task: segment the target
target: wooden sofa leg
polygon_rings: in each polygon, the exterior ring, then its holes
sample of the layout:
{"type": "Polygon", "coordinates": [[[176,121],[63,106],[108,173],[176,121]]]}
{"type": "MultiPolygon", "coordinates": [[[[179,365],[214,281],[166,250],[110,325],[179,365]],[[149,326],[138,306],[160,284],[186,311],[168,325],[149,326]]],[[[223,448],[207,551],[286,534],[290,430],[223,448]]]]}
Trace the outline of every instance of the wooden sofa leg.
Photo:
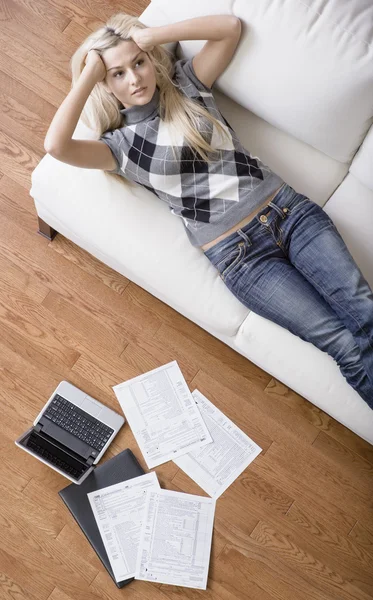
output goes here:
{"type": "Polygon", "coordinates": [[[39,230],[38,228],[38,233],[44,237],[52,241],[55,236],[58,232],[51,227],[40,218],[38,216],[38,224],[39,230]]]}

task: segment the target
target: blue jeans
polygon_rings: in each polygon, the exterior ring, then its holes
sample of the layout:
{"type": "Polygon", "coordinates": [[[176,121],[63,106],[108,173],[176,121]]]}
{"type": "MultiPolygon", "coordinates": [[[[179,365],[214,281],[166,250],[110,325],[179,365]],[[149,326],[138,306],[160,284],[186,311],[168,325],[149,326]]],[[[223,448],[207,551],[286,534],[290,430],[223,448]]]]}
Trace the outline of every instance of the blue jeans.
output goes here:
{"type": "Polygon", "coordinates": [[[269,204],[265,207],[246,225],[205,251],[205,255],[217,269],[221,278],[234,295],[249,309],[287,329],[302,339],[311,343],[334,358],[347,381],[369,405],[373,410],[373,296],[372,291],[353,259],[333,222],[324,210],[305,196],[296,192],[290,185],[284,184],[269,204]]]}

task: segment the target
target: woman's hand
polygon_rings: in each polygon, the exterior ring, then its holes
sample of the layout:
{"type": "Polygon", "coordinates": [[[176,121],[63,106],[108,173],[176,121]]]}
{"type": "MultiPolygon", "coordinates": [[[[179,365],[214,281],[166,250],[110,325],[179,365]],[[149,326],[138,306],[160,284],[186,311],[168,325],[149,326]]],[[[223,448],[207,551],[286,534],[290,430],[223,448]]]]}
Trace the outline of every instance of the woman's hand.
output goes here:
{"type": "Polygon", "coordinates": [[[145,52],[148,52],[154,49],[154,44],[151,39],[150,28],[143,29],[136,26],[133,26],[130,30],[129,34],[133,41],[137,44],[139,48],[145,52]]]}
{"type": "Polygon", "coordinates": [[[106,76],[106,68],[104,63],[99,53],[95,50],[90,50],[87,55],[85,59],[85,65],[84,71],[86,70],[92,75],[96,82],[99,82],[104,80],[106,76]]]}

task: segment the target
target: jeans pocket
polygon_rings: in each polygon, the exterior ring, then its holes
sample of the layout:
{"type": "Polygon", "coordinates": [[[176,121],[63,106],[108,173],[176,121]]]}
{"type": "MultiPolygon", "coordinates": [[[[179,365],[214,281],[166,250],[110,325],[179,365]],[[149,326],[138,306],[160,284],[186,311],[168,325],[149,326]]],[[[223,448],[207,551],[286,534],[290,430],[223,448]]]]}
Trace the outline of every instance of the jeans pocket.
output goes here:
{"type": "Polygon", "coordinates": [[[224,280],[227,276],[240,262],[244,258],[245,252],[245,242],[240,242],[233,248],[221,259],[215,265],[219,273],[220,277],[224,280]]]}
{"type": "Polygon", "coordinates": [[[295,202],[291,202],[282,209],[289,216],[301,209],[306,207],[308,205],[312,205],[315,203],[307,197],[306,196],[302,196],[298,198],[297,197],[295,202]]]}

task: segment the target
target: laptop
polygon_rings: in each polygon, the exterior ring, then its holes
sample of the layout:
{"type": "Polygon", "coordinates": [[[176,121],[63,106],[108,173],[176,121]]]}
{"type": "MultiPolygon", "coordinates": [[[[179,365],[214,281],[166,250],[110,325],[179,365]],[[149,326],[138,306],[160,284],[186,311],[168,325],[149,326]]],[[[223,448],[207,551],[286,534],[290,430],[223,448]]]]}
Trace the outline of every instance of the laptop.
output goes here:
{"type": "Polygon", "coordinates": [[[124,423],[124,417],[104,405],[67,381],[62,381],[57,387],[35,420],[32,427],[23,434],[15,441],[16,445],[41,461],[76,484],[81,484],[93,470],[100,459],[124,423]]]}

